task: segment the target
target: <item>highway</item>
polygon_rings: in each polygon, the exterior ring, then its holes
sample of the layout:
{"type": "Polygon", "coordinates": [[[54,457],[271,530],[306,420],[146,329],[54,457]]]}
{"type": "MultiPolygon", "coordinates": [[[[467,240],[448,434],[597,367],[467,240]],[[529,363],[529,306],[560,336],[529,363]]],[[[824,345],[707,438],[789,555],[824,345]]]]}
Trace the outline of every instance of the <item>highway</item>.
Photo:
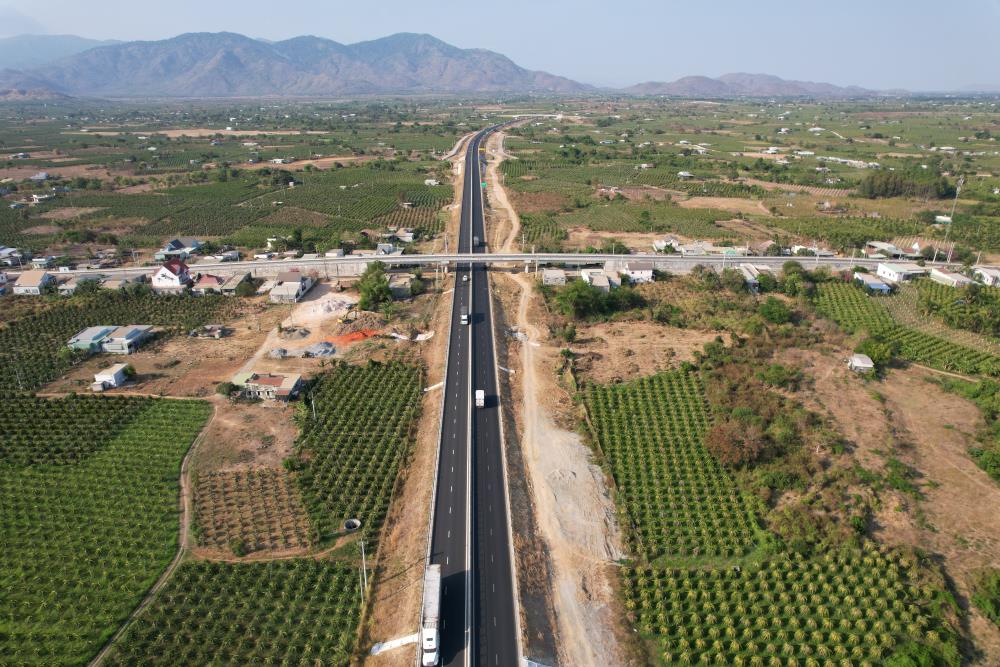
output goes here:
{"type": "MultiPolygon", "coordinates": [[[[430,562],[442,565],[442,665],[518,665],[518,642],[504,473],[488,277],[485,265],[457,262],[455,273],[455,288],[445,384],[438,466],[431,522],[430,562]],[[471,404],[474,390],[483,388],[487,395],[486,407],[477,409],[471,404]],[[461,324],[461,309],[468,308],[470,324],[461,324]]],[[[485,238],[478,148],[490,131],[485,129],[471,140],[466,150],[459,245],[461,251],[470,255],[484,250],[474,246],[473,237],[485,238]]]]}
{"type": "MultiPolygon", "coordinates": [[[[473,390],[485,390],[485,407],[474,410],[473,427],[473,552],[477,558],[474,564],[473,664],[495,666],[517,666],[519,640],[516,621],[511,547],[499,399],[489,278],[486,264],[473,264],[473,308],[472,312],[473,390]]],[[[486,233],[483,206],[481,165],[478,148],[473,160],[467,163],[465,178],[474,182],[471,215],[473,235],[483,242],[472,250],[480,254],[485,252],[486,233]]]]}

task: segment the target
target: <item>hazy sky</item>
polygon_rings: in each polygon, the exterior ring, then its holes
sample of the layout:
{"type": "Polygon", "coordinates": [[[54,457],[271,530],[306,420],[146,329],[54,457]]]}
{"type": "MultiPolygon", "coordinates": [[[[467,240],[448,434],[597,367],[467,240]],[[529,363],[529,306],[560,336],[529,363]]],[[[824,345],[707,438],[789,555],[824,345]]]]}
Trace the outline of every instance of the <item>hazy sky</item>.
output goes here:
{"type": "Polygon", "coordinates": [[[347,43],[371,39],[397,32],[427,32],[459,47],[482,47],[503,53],[524,67],[544,70],[596,85],[624,85],[650,80],[671,80],[689,74],[717,75],[737,71],[772,73],[779,76],[879,88],[922,90],[956,89],[972,84],[1000,84],[1000,0],[960,0],[949,2],[926,0],[715,0],[598,2],[593,0],[507,0],[498,3],[479,0],[302,0],[286,3],[265,0],[173,0],[151,4],[140,0],[34,0],[15,4],[0,0],[0,35],[31,32],[120,39],[160,39],[185,32],[225,30],[274,40],[308,33],[347,43]]]}

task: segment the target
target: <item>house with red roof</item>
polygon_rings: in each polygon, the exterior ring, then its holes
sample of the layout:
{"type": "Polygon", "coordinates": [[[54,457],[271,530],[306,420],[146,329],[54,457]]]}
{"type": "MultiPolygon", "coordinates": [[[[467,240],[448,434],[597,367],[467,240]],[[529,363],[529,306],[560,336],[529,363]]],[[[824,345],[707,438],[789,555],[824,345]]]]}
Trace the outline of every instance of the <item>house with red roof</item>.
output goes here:
{"type": "Polygon", "coordinates": [[[152,288],[158,292],[175,293],[183,292],[192,282],[192,280],[188,266],[179,259],[171,259],[163,264],[154,274],[152,280],[152,288]]]}

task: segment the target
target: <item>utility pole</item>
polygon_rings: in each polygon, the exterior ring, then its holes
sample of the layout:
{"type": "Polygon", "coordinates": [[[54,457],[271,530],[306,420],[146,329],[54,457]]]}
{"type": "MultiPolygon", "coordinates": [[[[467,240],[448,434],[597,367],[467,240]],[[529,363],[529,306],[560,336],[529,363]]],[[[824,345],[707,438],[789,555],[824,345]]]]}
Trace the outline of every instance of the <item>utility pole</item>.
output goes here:
{"type": "Polygon", "coordinates": [[[362,559],[362,566],[363,580],[364,590],[367,590],[367,576],[366,559],[364,546],[364,542],[363,538],[360,542],[361,551],[362,559]]]}
{"type": "MultiPolygon", "coordinates": [[[[946,231],[945,244],[947,245],[953,223],[953,218],[957,204],[957,200],[964,182],[964,176],[960,176],[956,185],[956,191],[950,216],[949,215],[948,227],[946,231]]],[[[949,248],[947,256],[947,262],[950,263],[952,255],[953,248],[949,248]]],[[[936,246],[932,262],[936,262],[939,250],[936,246]]]]}

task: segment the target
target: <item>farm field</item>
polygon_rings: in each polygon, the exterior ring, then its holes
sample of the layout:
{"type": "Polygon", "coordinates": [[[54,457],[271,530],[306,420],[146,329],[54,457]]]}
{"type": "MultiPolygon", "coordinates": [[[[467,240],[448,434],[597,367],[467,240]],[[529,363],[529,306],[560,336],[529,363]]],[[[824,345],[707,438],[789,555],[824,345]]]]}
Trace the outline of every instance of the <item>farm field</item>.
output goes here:
{"type": "Polygon", "coordinates": [[[0,661],[7,664],[74,665],[86,663],[118,628],[175,554],[178,532],[178,474],[181,461],[211,410],[204,402],[134,398],[75,396],[53,400],[8,393],[0,403],[0,500],[4,508],[0,520],[4,539],[0,547],[0,586],[4,598],[0,654],[0,661]]]}
{"type": "Polygon", "coordinates": [[[860,288],[850,284],[829,282],[820,284],[816,301],[816,308],[819,313],[832,319],[849,332],[867,332],[873,336],[899,346],[900,355],[905,359],[943,370],[972,374],[997,375],[1000,371],[1000,358],[981,348],[968,347],[897,323],[886,306],[876,297],[869,296],[860,288]]]}
{"type": "Polygon", "coordinates": [[[150,324],[159,327],[163,335],[176,334],[210,322],[227,320],[238,315],[244,305],[241,299],[212,295],[202,297],[153,295],[147,290],[123,292],[107,290],[65,298],[59,297],[18,297],[18,300],[33,301],[42,305],[37,311],[8,322],[0,331],[0,383],[28,391],[53,380],[72,367],[72,357],[60,352],[72,336],[86,327],[100,325],[150,324]]]}
{"type": "Polygon", "coordinates": [[[682,371],[672,371],[618,386],[596,386],[587,391],[586,404],[601,451],[608,459],[621,502],[634,528],[633,550],[647,562],[708,562],[745,556],[755,548],[759,540],[759,529],[752,503],[740,493],[734,482],[700,442],[710,421],[702,386],[697,375],[682,371]]]}
{"type": "Polygon", "coordinates": [[[283,561],[233,564],[192,561],[181,566],[155,600],[122,637],[105,662],[109,665],[254,664],[318,665],[347,665],[353,650],[361,607],[356,566],[329,560],[294,559],[283,561]]]}

